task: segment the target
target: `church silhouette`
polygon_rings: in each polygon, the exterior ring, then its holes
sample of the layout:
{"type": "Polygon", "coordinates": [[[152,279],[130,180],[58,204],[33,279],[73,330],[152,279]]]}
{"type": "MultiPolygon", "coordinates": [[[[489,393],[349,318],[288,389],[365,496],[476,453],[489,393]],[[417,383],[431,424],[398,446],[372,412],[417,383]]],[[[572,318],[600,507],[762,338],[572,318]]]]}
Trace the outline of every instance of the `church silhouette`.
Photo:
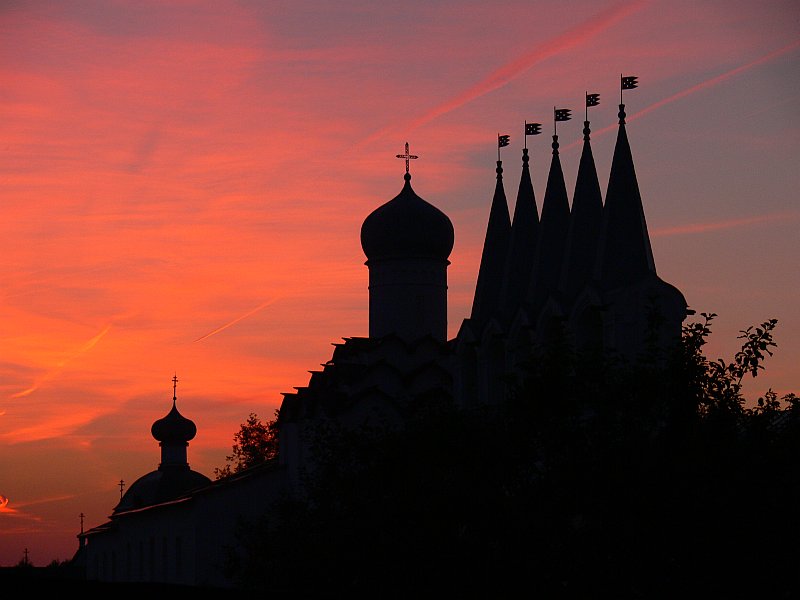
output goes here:
{"type": "MultiPolygon", "coordinates": [[[[75,561],[85,567],[87,579],[124,582],[158,582],[227,587],[234,585],[223,570],[226,548],[237,546],[237,523],[258,517],[279,498],[303,497],[304,477],[313,461],[311,434],[321,422],[354,428],[372,425],[399,427],[433,399],[447,398],[461,411],[502,404],[522,382],[530,364],[553,344],[563,344],[579,355],[600,355],[627,362],[654,348],[666,352],[680,341],[682,322],[690,312],[682,293],[657,275],[626,127],[624,104],[620,104],[618,133],[604,202],[591,149],[589,119],[584,122],[582,150],[571,207],[560,161],[558,136],[553,134],[551,163],[539,216],[527,146],[522,150],[522,167],[512,220],[504,187],[502,161],[497,161],[496,178],[471,314],[463,320],[455,338],[447,340],[447,270],[455,233],[449,217],[419,196],[412,187],[407,144],[404,183],[399,195],[367,215],[360,232],[369,274],[369,337],[345,337],[319,371],[312,371],[308,384],[284,395],[279,414],[279,457],[214,482],[188,468],[187,447],[196,432],[195,424],[179,413],[174,379],[172,410],[152,425],[152,434],[162,447],[159,469],[145,475],[128,488],[106,523],[81,533],[75,561]]],[[[587,106],[597,105],[597,95],[587,95],[587,106]]],[[[526,135],[539,133],[538,128],[526,126],[526,135]]]]}

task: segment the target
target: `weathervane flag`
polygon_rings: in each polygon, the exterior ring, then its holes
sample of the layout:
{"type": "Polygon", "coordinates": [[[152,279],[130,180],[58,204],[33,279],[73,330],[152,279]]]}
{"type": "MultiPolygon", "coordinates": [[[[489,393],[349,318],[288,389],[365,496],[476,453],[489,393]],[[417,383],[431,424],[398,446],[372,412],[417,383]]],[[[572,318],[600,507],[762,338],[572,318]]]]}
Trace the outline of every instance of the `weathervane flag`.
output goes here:
{"type": "Polygon", "coordinates": [[[629,89],[633,89],[638,87],[638,76],[626,76],[621,78],[621,90],[629,89]]]}
{"type": "Polygon", "coordinates": [[[556,122],[561,121],[566,121],[571,119],[571,109],[554,109],[554,117],[556,122]]]}
{"type": "Polygon", "coordinates": [[[586,106],[585,111],[585,121],[589,122],[588,121],[588,107],[598,106],[600,102],[600,95],[597,93],[590,94],[586,91],[585,96],[586,100],[585,105],[586,106]]]}
{"type": "Polygon", "coordinates": [[[529,123],[525,122],[525,136],[532,135],[536,135],[541,133],[541,123],[529,123]]]}
{"type": "Polygon", "coordinates": [[[621,105],[623,102],[622,95],[622,91],[628,89],[633,89],[638,87],[638,76],[621,76],[620,103],[621,105]]]}
{"type": "Polygon", "coordinates": [[[510,135],[502,135],[498,134],[498,161],[500,161],[500,148],[508,146],[510,142],[510,135]]]}

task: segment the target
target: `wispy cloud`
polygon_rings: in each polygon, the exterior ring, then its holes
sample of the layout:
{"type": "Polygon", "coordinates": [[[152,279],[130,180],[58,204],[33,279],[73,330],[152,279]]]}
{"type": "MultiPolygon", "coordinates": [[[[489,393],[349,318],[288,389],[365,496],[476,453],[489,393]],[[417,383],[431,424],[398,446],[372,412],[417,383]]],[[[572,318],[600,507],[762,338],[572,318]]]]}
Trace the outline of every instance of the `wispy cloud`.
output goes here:
{"type": "MultiPolygon", "coordinates": [[[[22,511],[11,503],[9,498],[4,496],[0,495],[0,518],[4,517],[18,520],[40,522],[42,521],[41,517],[22,511]]],[[[3,532],[8,533],[7,528],[3,526],[3,532]]],[[[26,505],[19,505],[20,508],[26,505]]]]}
{"type": "Polygon", "coordinates": [[[693,223],[670,227],[657,228],[652,231],[653,237],[665,237],[679,235],[708,233],[709,232],[779,221],[783,222],[797,220],[800,216],[800,212],[792,211],[774,213],[734,219],[711,222],[699,223],[693,223]]]}
{"type": "Polygon", "coordinates": [[[643,116],[650,112],[670,103],[702,90],[719,84],[739,74],[768,62],[800,47],[800,39],[759,58],[717,76],[706,80],[651,105],[631,116],[628,120],[634,120],[643,116]]]}
{"type": "MultiPolygon", "coordinates": [[[[437,106],[403,127],[408,130],[419,127],[472,101],[488,93],[504,86],[537,64],[553,56],[586,42],[607,29],[618,21],[634,13],[646,4],[646,0],[636,0],[615,5],[557,36],[546,40],[527,53],[504,65],[476,84],[456,96],[437,106]]],[[[358,144],[360,146],[380,138],[395,130],[397,126],[390,126],[373,134],[358,144]]]]}
{"type": "MultiPolygon", "coordinates": [[[[632,115],[626,116],[626,122],[630,122],[640,118],[645,115],[666,105],[700,91],[717,85],[748,70],[766,63],[794,50],[800,48],[800,39],[745,64],[696,84],[648,106],[632,115]]],[[[594,137],[617,129],[618,124],[613,124],[593,132],[594,137]]],[[[579,140],[565,146],[564,150],[571,148],[583,143],[579,140]]]]}
{"type": "Polygon", "coordinates": [[[58,502],[72,499],[78,496],[75,494],[61,494],[63,495],[50,496],[19,504],[16,505],[17,507],[22,508],[55,502],[58,502]]]}
{"type": "Polygon", "coordinates": [[[28,388],[9,396],[13,399],[27,396],[39,389],[42,385],[58,376],[69,363],[90,351],[107,334],[111,327],[110,323],[96,335],[85,343],[68,357],[58,362],[56,367],[43,375],[28,388]]]}

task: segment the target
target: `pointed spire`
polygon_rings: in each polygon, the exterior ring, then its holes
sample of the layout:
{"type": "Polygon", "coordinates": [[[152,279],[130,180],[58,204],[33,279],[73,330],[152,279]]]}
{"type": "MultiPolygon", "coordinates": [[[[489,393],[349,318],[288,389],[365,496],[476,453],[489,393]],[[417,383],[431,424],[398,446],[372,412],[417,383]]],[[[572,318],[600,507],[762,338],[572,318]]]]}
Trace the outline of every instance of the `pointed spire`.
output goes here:
{"type": "Polygon", "coordinates": [[[501,294],[502,310],[504,317],[511,318],[524,301],[528,282],[530,282],[539,229],[539,216],[530,171],[528,149],[524,147],[522,159],[522,170],[511,228],[511,235],[501,294]]]}
{"type": "Polygon", "coordinates": [[[602,226],[602,197],[594,160],[590,143],[590,123],[586,119],[583,130],[584,141],[574,193],[564,259],[563,271],[561,277],[561,289],[569,303],[575,300],[581,289],[592,280],[602,226]]]}
{"type": "Polygon", "coordinates": [[[504,190],[502,175],[502,161],[498,160],[496,169],[497,177],[495,190],[490,212],[472,309],[471,318],[480,325],[499,312],[503,274],[508,250],[511,228],[508,206],[504,190]]]}
{"type": "Polygon", "coordinates": [[[558,150],[559,146],[557,135],[553,135],[553,154],[543,204],[532,278],[529,284],[528,301],[533,306],[534,312],[538,312],[551,293],[557,291],[562,267],[562,263],[569,224],[569,203],[558,150]]]}
{"type": "Polygon", "coordinates": [[[596,270],[596,276],[607,290],[636,282],[651,273],[656,273],[643,207],[625,126],[625,104],[619,104],[619,130],[611,168],[603,213],[603,229],[600,252],[596,270]]]}

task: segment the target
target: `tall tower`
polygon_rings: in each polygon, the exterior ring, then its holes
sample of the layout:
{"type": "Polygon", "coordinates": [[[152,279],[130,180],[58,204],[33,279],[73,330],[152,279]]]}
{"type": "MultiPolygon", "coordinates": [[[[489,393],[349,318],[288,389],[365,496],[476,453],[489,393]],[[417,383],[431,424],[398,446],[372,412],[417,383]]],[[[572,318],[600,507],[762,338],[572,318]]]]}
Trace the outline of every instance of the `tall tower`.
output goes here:
{"type": "Polygon", "coordinates": [[[395,198],[379,207],[366,218],[361,229],[361,242],[369,272],[369,338],[378,338],[392,333],[407,341],[414,341],[429,335],[440,341],[447,341],[447,273],[448,259],[454,243],[454,231],[451,221],[444,213],[418,196],[411,187],[408,160],[415,157],[409,154],[406,143],[406,153],[397,157],[407,159],[403,190],[395,198]]]}

